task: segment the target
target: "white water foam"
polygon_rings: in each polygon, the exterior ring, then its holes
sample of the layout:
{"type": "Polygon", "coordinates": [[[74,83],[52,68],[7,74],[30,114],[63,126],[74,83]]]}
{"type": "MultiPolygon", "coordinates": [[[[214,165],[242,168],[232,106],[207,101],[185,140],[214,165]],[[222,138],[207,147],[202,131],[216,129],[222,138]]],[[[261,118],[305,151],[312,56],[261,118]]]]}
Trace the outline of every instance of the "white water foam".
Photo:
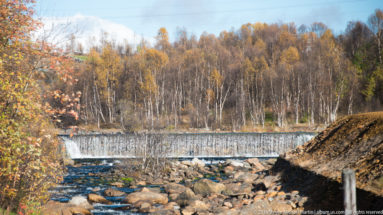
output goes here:
{"type": "Polygon", "coordinates": [[[84,157],[81,152],[77,144],[72,140],[66,137],[62,137],[63,141],[64,141],[67,153],[71,159],[79,159],[84,157]]]}

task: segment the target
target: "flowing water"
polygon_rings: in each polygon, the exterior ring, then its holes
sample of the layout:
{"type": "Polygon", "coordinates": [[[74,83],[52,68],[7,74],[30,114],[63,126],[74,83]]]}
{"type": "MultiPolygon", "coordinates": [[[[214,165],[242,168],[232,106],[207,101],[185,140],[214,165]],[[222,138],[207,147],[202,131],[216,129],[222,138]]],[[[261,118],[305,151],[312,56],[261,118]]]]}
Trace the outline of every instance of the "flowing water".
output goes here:
{"type": "Polygon", "coordinates": [[[313,137],[316,133],[300,132],[290,132],[288,133],[190,133],[178,134],[174,133],[164,134],[98,134],[67,136],[61,136],[65,143],[68,154],[72,159],[95,158],[131,158],[144,157],[150,155],[159,154],[164,157],[173,158],[192,158],[196,157],[201,158],[248,157],[277,156],[304,143],[313,137]]]}

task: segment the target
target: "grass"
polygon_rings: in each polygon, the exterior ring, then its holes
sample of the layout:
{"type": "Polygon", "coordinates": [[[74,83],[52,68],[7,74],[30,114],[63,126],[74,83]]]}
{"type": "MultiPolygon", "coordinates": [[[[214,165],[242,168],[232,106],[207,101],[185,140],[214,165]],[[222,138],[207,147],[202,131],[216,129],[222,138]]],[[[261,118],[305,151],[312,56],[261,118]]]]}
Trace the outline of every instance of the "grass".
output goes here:
{"type": "Polygon", "coordinates": [[[88,57],[89,56],[83,55],[74,55],[73,57],[76,59],[83,61],[86,61],[88,57]]]}

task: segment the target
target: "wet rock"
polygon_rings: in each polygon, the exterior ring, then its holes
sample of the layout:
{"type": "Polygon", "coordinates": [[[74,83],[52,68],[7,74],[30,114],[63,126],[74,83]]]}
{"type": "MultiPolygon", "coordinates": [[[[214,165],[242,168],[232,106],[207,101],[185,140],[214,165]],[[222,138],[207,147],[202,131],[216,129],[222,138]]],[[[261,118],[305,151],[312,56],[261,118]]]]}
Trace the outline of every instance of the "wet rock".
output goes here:
{"type": "Polygon", "coordinates": [[[196,194],[200,194],[203,196],[207,196],[211,194],[212,193],[221,193],[226,188],[224,184],[214,182],[208,179],[201,179],[194,184],[193,189],[196,194]]]}
{"type": "Polygon", "coordinates": [[[124,187],[124,183],[120,182],[115,182],[111,183],[112,186],[116,186],[116,187],[120,188],[124,187]]]}
{"type": "Polygon", "coordinates": [[[190,188],[186,188],[186,190],[180,194],[178,196],[175,201],[178,205],[183,206],[189,205],[193,200],[197,199],[196,195],[195,194],[190,188]]]}
{"type": "Polygon", "coordinates": [[[184,192],[186,189],[186,187],[182,185],[174,183],[171,183],[166,185],[165,184],[164,188],[167,193],[172,194],[178,194],[184,192]]]}
{"type": "Polygon", "coordinates": [[[143,188],[141,192],[135,192],[130,194],[125,198],[124,202],[126,202],[130,204],[133,204],[138,201],[148,201],[152,203],[153,204],[166,204],[168,201],[167,195],[154,192],[152,192],[149,190],[145,188],[143,188]]]}
{"type": "Polygon", "coordinates": [[[122,196],[126,195],[126,193],[115,189],[109,188],[104,191],[104,195],[110,197],[115,197],[122,196]]]}
{"type": "Polygon", "coordinates": [[[247,183],[229,183],[231,184],[226,184],[226,188],[223,192],[223,194],[231,196],[246,195],[250,194],[252,190],[252,185],[247,183]]]}
{"type": "Polygon", "coordinates": [[[73,214],[80,215],[91,215],[91,212],[87,209],[82,207],[67,203],[62,203],[53,201],[49,201],[47,204],[42,207],[41,214],[44,215],[75,215],[73,214]]]}
{"type": "Polygon", "coordinates": [[[93,208],[93,207],[88,201],[86,197],[82,196],[74,196],[68,203],[76,206],[84,208],[88,210],[92,210],[93,208]]]}
{"type": "Polygon", "coordinates": [[[102,196],[95,194],[91,193],[89,194],[88,195],[88,200],[92,203],[98,203],[107,204],[109,205],[113,203],[109,201],[102,196]]]}

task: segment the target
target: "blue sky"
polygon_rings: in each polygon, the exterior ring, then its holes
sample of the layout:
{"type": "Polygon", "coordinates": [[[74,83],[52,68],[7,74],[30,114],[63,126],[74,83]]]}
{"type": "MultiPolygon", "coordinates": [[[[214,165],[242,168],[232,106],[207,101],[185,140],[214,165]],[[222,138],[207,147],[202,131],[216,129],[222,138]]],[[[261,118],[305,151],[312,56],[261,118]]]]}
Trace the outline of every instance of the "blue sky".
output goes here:
{"type": "Polygon", "coordinates": [[[274,23],[284,23],[293,22],[298,26],[302,24],[310,24],[316,21],[321,21],[331,28],[337,34],[343,32],[349,21],[360,20],[366,22],[369,16],[378,8],[383,9],[383,0],[291,0],[186,0],[141,0],[136,1],[120,0],[38,0],[36,7],[37,16],[44,17],[69,17],[78,14],[89,16],[94,16],[124,25],[133,30],[136,34],[148,37],[154,37],[160,27],[166,27],[169,32],[171,41],[175,38],[177,28],[184,28],[189,32],[198,36],[205,31],[209,33],[213,33],[217,35],[224,30],[238,29],[242,24],[259,22],[274,23]]]}

